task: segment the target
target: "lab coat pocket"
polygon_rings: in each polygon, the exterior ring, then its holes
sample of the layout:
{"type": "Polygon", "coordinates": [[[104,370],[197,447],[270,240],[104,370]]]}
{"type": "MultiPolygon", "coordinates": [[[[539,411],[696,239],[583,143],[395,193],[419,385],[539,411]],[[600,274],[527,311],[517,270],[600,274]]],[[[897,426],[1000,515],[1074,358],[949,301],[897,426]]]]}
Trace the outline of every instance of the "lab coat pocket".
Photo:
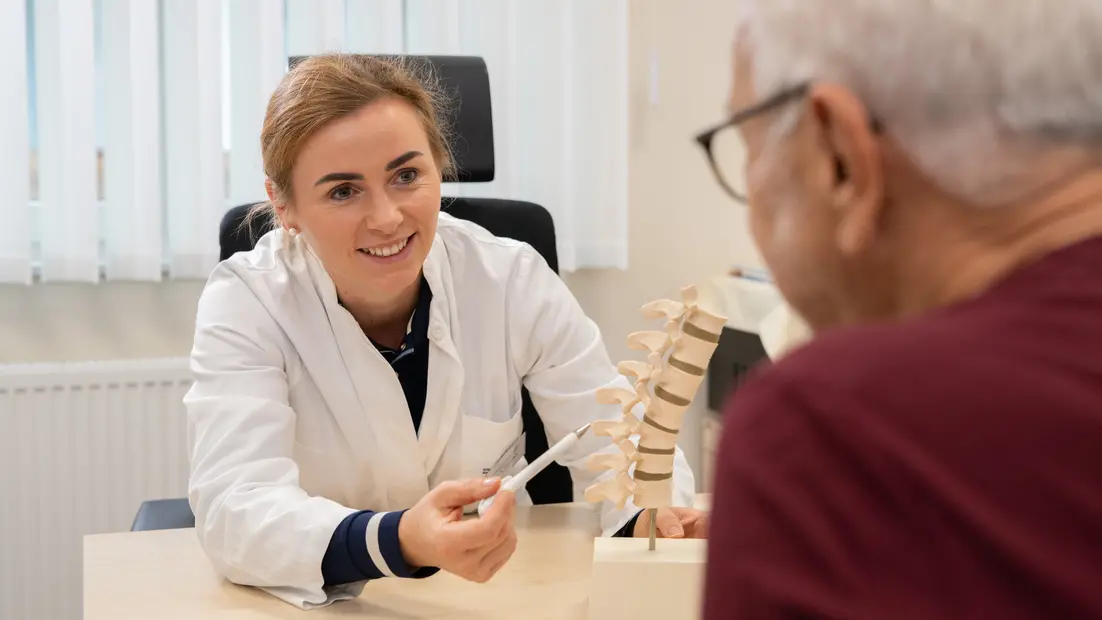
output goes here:
{"type": "Polygon", "coordinates": [[[491,475],[514,475],[523,465],[522,461],[518,463],[523,456],[524,450],[522,433],[523,423],[520,408],[519,406],[508,421],[498,422],[479,416],[464,414],[462,418],[462,478],[481,477],[491,475]],[[505,464],[505,468],[500,471],[494,471],[495,467],[503,457],[513,461],[505,464]]]}

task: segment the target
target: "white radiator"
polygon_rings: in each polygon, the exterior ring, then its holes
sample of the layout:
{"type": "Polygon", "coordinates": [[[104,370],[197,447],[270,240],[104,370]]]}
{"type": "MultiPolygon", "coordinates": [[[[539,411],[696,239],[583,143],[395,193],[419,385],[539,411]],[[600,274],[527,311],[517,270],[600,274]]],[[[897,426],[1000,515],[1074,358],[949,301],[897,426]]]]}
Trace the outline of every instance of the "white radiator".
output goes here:
{"type": "Polygon", "coordinates": [[[68,364],[0,365],[0,620],[76,620],[82,617],[82,537],[86,534],[128,531],[138,506],[146,499],[185,496],[187,483],[186,424],[181,400],[191,381],[186,358],[68,364]]]}

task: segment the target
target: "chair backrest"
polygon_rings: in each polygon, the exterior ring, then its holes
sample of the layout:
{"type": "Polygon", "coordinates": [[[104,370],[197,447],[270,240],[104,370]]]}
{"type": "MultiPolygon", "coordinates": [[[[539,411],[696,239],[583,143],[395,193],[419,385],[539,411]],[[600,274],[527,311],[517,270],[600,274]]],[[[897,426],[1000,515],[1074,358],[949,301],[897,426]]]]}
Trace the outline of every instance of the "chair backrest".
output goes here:
{"type": "MultiPolygon", "coordinates": [[[[478,57],[450,56],[419,56],[410,60],[427,64],[435,75],[449,103],[445,120],[449,127],[456,172],[444,181],[469,183],[493,181],[495,172],[494,134],[489,76],[485,61],[478,57]]],[[[546,209],[533,203],[511,200],[476,198],[443,198],[442,209],[456,217],[476,223],[495,235],[527,243],[537,250],[553,270],[558,273],[554,221],[546,209]]],[[[266,218],[257,218],[243,226],[250,205],[241,205],[230,210],[222,220],[220,228],[221,260],[236,252],[249,250],[272,225],[266,218]]],[[[568,469],[553,463],[531,480],[526,487],[534,503],[541,504],[573,501],[573,484],[568,469]]],[[[531,401],[528,391],[522,387],[522,417],[526,440],[525,458],[530,462],[548,450],[549,443],[543,423],[531,401]]],[[[304,57],[294,57],[289,60],[292,67],[304,57]]]]}
{"type": "MultiPolygon", "coordinates": [[[[531,245],[557,274],[558,268],[555,233],[553,219],[546,209],[534,203],[499,199],[459,198],[445,198],[443,209],[454,216],[478,224],[496,236],[514,239],[531,245]]],[[[251,250],[258,239],[270,230],[271,224],[267,218],[255,218],[246,226],[246,217],[252,203],[231,208],[225,215],[220,226],[220,239],[221,259],[224,260],[237,252],[251,250]]],[[[573,501],[573,482],[568,470],[554,462],[530,481],[526,487],[535,505],[573,501]]],[[[525,456],[530,463],[550,447],[544,426],[526,388],[522,388],[522,418],[526,443],[525,456]]]]}
{"type": "MultiPolygon", "coordinates": [[[[442,198],[441,210],[455,217],[475,223],[497,236],[528,243],[540,254],[554,271],[558,274],[558,266],[554,222],[549,212],[540,205],[524,201],[484,198],[442,198]]],[[[234,206],[223,216],[219,232],[220,260],[225,260],[237,252],[251,250],[259,238],[271,230],[271,223],[268,217],[257,217],[246,223],[248,212],[255,203],[234,206]]]]}
{"type": "MultiPolygon", "coordinates": [[[[437,79],[441,90],[447,101],[445,108],[444,122],[449,130],[455,173],[444,178],[444,182],[493,182],[495,175],[495,159],[493,122],[490,83],[486,63],[481,57],[465,56],[406,56],[416,62],[425,65],[437,79]]],[[[293,67],[307,57],[297,56],[289,58],[289,66],[293,67]]],[[[397,58],[393,56],[379,55],[384,58],[397,58]]]]}

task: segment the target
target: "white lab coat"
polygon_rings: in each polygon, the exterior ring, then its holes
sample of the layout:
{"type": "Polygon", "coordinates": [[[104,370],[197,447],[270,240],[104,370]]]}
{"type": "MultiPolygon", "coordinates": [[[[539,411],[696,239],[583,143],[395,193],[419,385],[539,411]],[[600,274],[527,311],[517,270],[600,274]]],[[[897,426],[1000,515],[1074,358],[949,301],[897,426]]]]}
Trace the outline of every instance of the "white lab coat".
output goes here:
{"type": "MultiPolygon", "coordinates": [[[[522,433],[520,386],[526,385],[552,444],[589,421],[619,417],[619,406],[597,404],[594,391],[615,381],[629,387],[611,363],[596,325],[588,319],[565,285],[529,245],[493,236],[476,225],[443,214],[423,271],[433,294],[430,310],[428,392],[419,433],[415,431],[400,383],[391,368],[337,299],[333,282],[302,238],[288,239],[280,229],[265,235],[254,249],[218,264],[200,298],[192,360],[195,383],[184,399],[188,413],[191,466],[189,493],[200,543],[218,571],[235,583],[259,587],[296,606],[310,608],[359,595],[364,583],[323,590],[321,562],[335,528],[350,513],[362,509],[382,511],[407,509],[442,481],[481,476],[522,433]]],[[[599,450],[615,451],[608,438],[589,435],[560,462],[570,468],[576,497],[598,478],[584,466],[588,455],[599,450]]],[[[676,505],[691,505],[695,481],[682,453],[678,450],[674,480],[676,505]]],[[[605,535],[615,532],[638,510],[632,504],[620,510],[607,503],[597,505],[605,535]]],[[[531,502],[523,492],[517,502],[531,502]]]]}

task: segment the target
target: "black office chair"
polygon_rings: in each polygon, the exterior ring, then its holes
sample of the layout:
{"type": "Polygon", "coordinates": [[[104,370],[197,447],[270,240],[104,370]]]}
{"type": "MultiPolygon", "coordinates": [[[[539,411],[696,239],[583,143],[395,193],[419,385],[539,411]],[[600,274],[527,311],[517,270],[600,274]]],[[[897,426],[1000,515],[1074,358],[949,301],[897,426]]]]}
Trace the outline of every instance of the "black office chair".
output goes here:
{"type": "MultiPolygon", "coordinates": [[[[452,182],[486,182],[494,179],[493,127],[488,72],[482,58],[429,56],[423,58],[434,66],[442,85],[455,102],[450,120],[457,173],[444,180],[452,182]]],[[[559,273],[553,219],[545,208],[530,202],[482,198],[443,198],[441,209],[456,217],[476,223],[495,235],[526,242],[539,252],[554,271],[559,273]]],[[[270,230],[271,224],[266,218],[256,218],[246,223],[246,216],[252,204],[231,208],[222,219],[219,232],[221,261],[237,252],[251,250],[258,239],[270,230]]],[[[169,499],[146,502],[140,508],[132,526],[132,531],[192,527],[194,519],[186,499],[169,499]]],[[[552,464],[531,480],[526,487],[534,504],[573,502],[573,482],[568,470],[561,465],[552,464]]],[[[549,444],[545,429],[526,389],[522,388],[522,421],[526,436],[526,458],[530,462],[548,449],[549,444]]]]}

